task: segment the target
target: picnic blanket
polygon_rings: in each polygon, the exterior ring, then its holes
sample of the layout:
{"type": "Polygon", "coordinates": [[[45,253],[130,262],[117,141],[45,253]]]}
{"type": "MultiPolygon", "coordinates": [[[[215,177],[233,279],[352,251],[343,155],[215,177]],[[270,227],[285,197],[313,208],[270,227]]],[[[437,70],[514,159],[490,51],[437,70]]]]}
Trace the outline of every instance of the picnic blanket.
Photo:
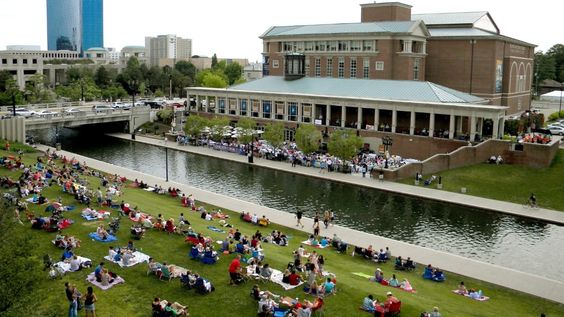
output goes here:
{"type": "Polygon", "coordinates": [[[82,217],[88,221],[99,220],[106,218],[110,216],[110,212],[102,210],[101,210],[97,212],[98,216],[93,216],[89,214],[88,215],[82,214],[82,217]]]}
{"type": "Polygon", "coordinates": [[[210,230],[217,232],[224,233],[225,231],[214,226],[208,226],[207,228],[210,230]]]}
{"type": "Polygon", "coordinates": [[[89,237],[97,241],[102,242],[110,242],[117,241],[117,239],[116,237],[112,235],[108,235],[106,240],[101,239],[96,232],[93,232],[89,234],[89,237]]]}
{"type": "MultiPolygon", "coordinates": [[[[53,266],[58,269],[62,272],[64,273],[71,272],[70,267],[70,262],[61,261],[56,263],[53,266]]],[[[77,256],[77,258],[80,262],[81,265],[86,262],[89,261],[91,262],[91,259],[79,256],[77,256]]]]}
{"type": "Polygon", "coordinates": [[[59,229],[65,229],[67,228],[74,223],[74,221],[70,219],[65,219],[67,218],[60,220],[57,225],[59,229]]]}
{"type": "Polygon", "coordinates": [[[122,260],[118,261],[116,261],[113,259],[108,255],[104,257],[104,259],[117,264],[121,267],[130,267],[143,262],[148,262],[150,257],[146,254],[136,251],[132,253],[135,256],[131,259],[128,265],[125,265],[122,260]]]}
{"type": "Polygon", "coordinates": [[[300,282],[300,283],[296,285],[292,285],[282,282],[283,274],[281,271],[274,269],[273,270],[272,274],[270,278],[271,281],[280,285],[286,290],[290,290],[299,286],[303,284],[305,282],[301,281],[300,282]]]}
{"type": "Polygon", "coordinates": [[[310,241],[308,240],[304,241],[302,241],[302,244],[305,244],[311,246],[315,248],[325,248],[329,246],[329,244],[325,246],[323,246],[320,244],[319,244],[316,246],[312,246],[310,241]]]}
{"type": "Polygon", "coordinates": [[[113,282],[106,286],[104,286],[99,282],[96,281],[94,271],[87,276],[87,281],[93,284],[103,290],[106,290],[118,284],[125,283],[125,280],[119,276],[115,278],[113,282]]]}
{"type": "Polygon", "coordinates": [[[188,270],[185,268],[175,265],[171,265],[170,271],[171,273],[171,277],[173,278],[177,278],[181,276],[183,274],[187,274],[188,270]]]}
{"type": "Polygon", "coordinates": [[[355,275],[365,278],[370,278],[374,276],[375,275],[364,274],[366,273],[360,272],[354,272],[351,274],[355,275]]]}
{"type": "MultiPolygon", "coordinates": [[[[479,301],[486,301],[490,299],[490,298],[486,296],[482,296],[478,298],[471,298],[469,294],[465,294],[462,296],[479,301]]],[[[452,292],[458,295],[463,295],[459,293],[458,290],[452,290],[452,292]]]]}
{"type": "MultiPolygon", "coordinates": [[[[413,287],[411,290],[407,290],[400,287],[395,287],[387,284],[377,283],[384,286],[386,286],[391,287],[395,289],[399,289],[406,292],[412,293],[416,293],[416,291],[413,287]]],[[[364,274],[366,273],[360,272],[353,272],[352,274],[357,276],[365,278],[369,278],[369,279],[374,277],[374,275],[364,274]]]]}
{"type": "Polygon", "coordinates": [[[148,188],[144,188],[143,190],[151,192],[154,192],[155,190],[155,188],[151,187],[146,187],[148,188]]]}

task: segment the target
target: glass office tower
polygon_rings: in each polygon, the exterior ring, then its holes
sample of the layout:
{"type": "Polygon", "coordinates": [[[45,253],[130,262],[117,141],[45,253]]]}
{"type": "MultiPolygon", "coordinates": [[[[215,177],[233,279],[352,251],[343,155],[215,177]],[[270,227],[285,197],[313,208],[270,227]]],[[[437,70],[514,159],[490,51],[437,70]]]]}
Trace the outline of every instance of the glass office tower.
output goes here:
{"type": "Polygon", "coordinates": [[[81,15],[81,0],[47,0],[47,14],[48,50],[64,50],[81,51],[82,38],[81,15]]]}
{"type": "Polygon", "coordinates": [[[103,0],[82,0],[82,50],[84,51],[94,47],[104,47],[103,34],[103,0]]]}

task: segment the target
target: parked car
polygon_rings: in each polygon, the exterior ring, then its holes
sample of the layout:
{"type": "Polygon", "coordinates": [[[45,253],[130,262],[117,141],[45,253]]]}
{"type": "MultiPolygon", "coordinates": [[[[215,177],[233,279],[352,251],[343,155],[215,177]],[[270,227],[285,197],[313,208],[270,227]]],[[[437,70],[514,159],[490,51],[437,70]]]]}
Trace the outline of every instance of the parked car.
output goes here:
{"type": "Polygon", "coordinates": [[[32,117],[35,113],[33,110],[29,110],[26,108],[16,108],[15,111],[15,115],[18,116],[23,116],[26,118],[32,117]]]}
{"type": "Polygon", "coordinates": [[[113,110],[114,109],[110,106],[106,105],[94,105],[92,108],[93,111],[97,113],[104,112],[109,112],[113,110]]]}
{"type": "Polygon", "coordinates": [[[131,104],[119,102],[115,102],[112,104],[112,108],[115,109],[131,109],[131,104]]]}
{"type": "Polygon", "coordinates": [[[63,111],[63,113],[68,114],[73,114],[82,112],[82,110],[78,108],[68,108],[63,111]]]}
{"type": "Polygon", "coordinates": [[[548,126],[547,128],[553,136],[554,135],[558,135],[563,136],[564,134],[564,127],[560,126],[548,126]]]}

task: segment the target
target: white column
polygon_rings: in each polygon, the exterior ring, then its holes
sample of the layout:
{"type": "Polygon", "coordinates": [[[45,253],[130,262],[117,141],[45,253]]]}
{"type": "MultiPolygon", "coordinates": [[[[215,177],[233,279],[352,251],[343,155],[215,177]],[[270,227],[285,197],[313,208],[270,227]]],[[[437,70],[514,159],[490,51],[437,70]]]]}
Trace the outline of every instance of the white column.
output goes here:
{"type": "Polygon", "coordinates": [[[470,140],[472,141],[476,140],[474,139],[476,132],[476,117],[473,113],[470,119],[470,140]]]}
{"type": "Polygon", "coordinates": [[[416,115],[414,111],[411,111],[410,116],[410,135],[414,135],[415,129],[415,123],[416,115]]]}
{"type": "Polygon", "coordinates": [[[327,104],[326,107],[326,120],[325,125],[327,126],[331,125],[329,124],[330,122],[331,112],[331,108],[330,104],[327,104]]]}
{"type": "Polygon", "coordinates": [[[216,94],[215,99],[215,113],[218,114],[219,112],[219,98],[216,94]]]}
{"type": "Polygon", "coordinates": [[[501,117],[500,120],[501,121],[500,128],[500,138],[503,138],[504,132],[504,127],[505,121],[504,117],[501,117]]]}
{"type": "Polygon", "coordinates": [[[430,113],[429,130],[429,136],[432,137],[434,136],[435,120],[435,116],[434,112],[432,112],[430,113]]]}
{"type": "Polygon", "coordinates": [[[362,112],[363,108],[361,107],[357,107],[357,129],[361,129],[362,127],[362,112]]]}
{"type": "Polygon", "coordinates": [[[493,121],[492,138],[495,139],[499,139],[499,118],[494,118],[492,119],[493,121]]]}
{"type": "Polygon", "coordinates": [[[263,107],[262,105],[263,99],[259,99],[259,103],[258,116],[259,118],[263,118],[263,107]]]}
{"type": "Polygon", "coordinates": [[[240,110],[240,98],[238,97],[236,98],[235,99],[236,104],[235,111],[235,115],[240,116],[241,111],[240,110]]]}
{"type": "Polygon", "coordinates": [[[454,137],[455,121],[455,117],[452,113],[450,116],[449,125],[449,139],[453,139],[454,137]]]}
{"type": "Polygon", "coordinates": [[[303,106],[301,102],[299,103],[297,103],[297,122],[303,122],[302,117],[302,108],[303,106]]]}
{"type": "Polygon", "coordinates": [[[462,124],[463,120],[462,116],[457,116],[456,119],[456,129],[458,135],[459,133],[459,136],[462,132],[462,124]]]}
{"type": "Polygon", "coordinates": [[[200,102],[199,95],[197,95],[195,96],[196,108],[196,112],[201,112],[199,111],[201,104],[200,106],[200,102]]]}
{"type": "Polygon", "coordinates": [[[394,133],[396,132],[397,118],[397,111],[398,110],[394,109],[392,111],[392,117],[391,132],[394,133]]]}
{"type": "Polygon", "coordinates": [[[209,101],[209,97],[210,96],[206,95],[205,100],[206,101],[205,110],[206,113],[209,112],[209,108],[210,106],[209,101]]]}
{"type": "Polygon", "coordinates": [[[341,109],[341,127],[345,128],[346,114],[346,106],[342,106],[341,109]]]}
{"type": "Polygon", "coordinates": [[[379,128],[379,108],[375,108],[374,117],[374,122],[375,130],[378,130],[379,128]]]}
{"type": "Polygon", "coordinates": [[[311,110],[311,121],[312,119],[311,123],[315,123],[316,118],[317,120],[316,113],[316,104],[312,103],[311,106],[312,107],[311,110]]]}
{"type": "Polygon", "coordinates": [[[479,118],[478,121],[478,134],[479,132],[480,136],[482,136],[483,130],[483,126],[484,118],[479,118]]]}

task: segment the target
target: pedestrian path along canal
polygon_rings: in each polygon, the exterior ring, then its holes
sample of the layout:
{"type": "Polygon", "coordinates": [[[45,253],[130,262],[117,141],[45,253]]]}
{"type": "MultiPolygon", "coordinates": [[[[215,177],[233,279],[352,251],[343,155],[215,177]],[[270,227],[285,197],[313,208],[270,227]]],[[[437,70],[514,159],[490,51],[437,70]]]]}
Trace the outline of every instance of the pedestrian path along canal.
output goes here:
{"type": "MultiPolygon", "coordinates": [[[[448,252],[558,280],[564,282],[564,249],[560,246],[564,238],[564,227],[557,225],[486,211],[388,193],[373,189],[334,182],[201,156],[168,149],[169,179],[213,192],[226,195],[276,209],[291,212],[301,209],[311,218],[315,211],[334,210],[337,224],[389,238],[448,252]]],[[[165,177],[165,150],[160,147],[98,135],[94,138],[88,138],[84,133],[65,136],[62,146],[65,150],[159,177],[165,177]]]]}

